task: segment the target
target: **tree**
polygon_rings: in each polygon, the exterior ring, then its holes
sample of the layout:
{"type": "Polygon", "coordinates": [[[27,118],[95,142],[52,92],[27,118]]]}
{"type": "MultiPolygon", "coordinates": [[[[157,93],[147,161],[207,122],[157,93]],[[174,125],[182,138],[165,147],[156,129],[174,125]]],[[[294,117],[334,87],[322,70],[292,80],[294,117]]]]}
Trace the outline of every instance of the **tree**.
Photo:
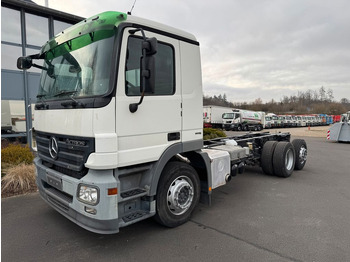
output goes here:
{"type": "Polygon", "coordinates": [[[324,87],[322,86],[319,90],[320,99],[321,101],[325,101],[326,97],[326,91],[324,87]]]}
{"type": "Polygon", "coordinates": [[[329,103],[330,102],[332,102],[334,98],[333,91],[332,89],[328,88],[327,93],[329,103]]]}
{"type": "Polygon", "coordinates": [[[341,104],[349,104],[350,102],[350,100],[346,98],[342,98],[340,101],[341,104]]]}

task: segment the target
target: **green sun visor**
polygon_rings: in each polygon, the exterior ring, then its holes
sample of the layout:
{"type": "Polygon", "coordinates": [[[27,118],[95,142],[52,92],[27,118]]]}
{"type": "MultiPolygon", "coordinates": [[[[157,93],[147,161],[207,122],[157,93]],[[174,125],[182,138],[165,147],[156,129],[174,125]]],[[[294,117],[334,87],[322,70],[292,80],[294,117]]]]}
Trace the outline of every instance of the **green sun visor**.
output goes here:
{"type": "Polygon", "coordinates": [[[115,33],[115,28],[122,22],[126,20],[127,14],[119,12],[108,11],[94,16],[84,20],[73,26],[65,30],[46,43],[42,48],[40,54],[41,56],[46,53],[46,59],[51,59],[61,55],[66,52],[76,50],[93,42],[110,37],[115,33]]]}

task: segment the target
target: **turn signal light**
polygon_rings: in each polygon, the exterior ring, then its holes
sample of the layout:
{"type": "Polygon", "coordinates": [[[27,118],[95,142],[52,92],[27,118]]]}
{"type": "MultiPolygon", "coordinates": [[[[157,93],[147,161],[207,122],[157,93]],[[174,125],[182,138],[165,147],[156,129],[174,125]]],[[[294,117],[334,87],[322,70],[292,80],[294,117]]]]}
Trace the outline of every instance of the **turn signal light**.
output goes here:
{"type": "Polygon", "coordinates": [[[118,193],[118,189],[116,188],[109,188],[108,191],[108,195],[117,195],[118,193]]]}

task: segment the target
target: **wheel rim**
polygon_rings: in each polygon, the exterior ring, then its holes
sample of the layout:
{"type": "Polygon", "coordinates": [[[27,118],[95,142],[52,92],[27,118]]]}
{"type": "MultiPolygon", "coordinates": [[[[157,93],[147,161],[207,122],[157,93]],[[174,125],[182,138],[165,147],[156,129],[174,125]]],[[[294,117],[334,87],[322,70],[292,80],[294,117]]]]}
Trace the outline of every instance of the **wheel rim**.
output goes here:
{"type": "Polygon", "coordinates": [[[299,153],[299,160],[300,164],[304,164],[306,162],[307,158],[307,150],[305,146],[303,144],[300,148],[299,153]]]}
{"type": "Polygon", "coordinates": [[[190,207],[192,203],[194,194],[194,191],[192,182],[189,178],[184,176],[180,176],[173,181],[170,186],[167,193],[167,198],[168,208],[172,214],[177,215],[181,215],[187,211],[190,207]]]}
{"type": "Polygon", "coordinates": [[[289,149],[286,154],[285,163],[285,165],[287,170],[291,170],[293,166],[294,160],[294,154],[292,149],[289,149]]]}

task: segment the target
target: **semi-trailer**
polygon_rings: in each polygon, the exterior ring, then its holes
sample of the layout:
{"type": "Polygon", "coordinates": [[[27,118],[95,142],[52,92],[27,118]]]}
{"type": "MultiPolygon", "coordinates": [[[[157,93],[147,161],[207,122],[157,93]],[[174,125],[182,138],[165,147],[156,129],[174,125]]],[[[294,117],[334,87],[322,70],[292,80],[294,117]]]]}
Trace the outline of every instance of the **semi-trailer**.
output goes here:
{"type": "Polygon", "coordinates": [[[203,121],[204,127],[223,128],[223,119],[224,121],[226,120],[222,118],[225,113],[229,113],[233,111],[233,108],[218,106],[209,105],[207,106],[203,106],[203,121]]]}
{"type": "Polygon", "coordinates": [[[242,131],[242,130],[246,131],[250,130],[257,131],[261,131],[264,127],[265,129],[265,113],[263,112],[258,112],[254,111],[237,109],[233,109],[232,112],[222,114],[223,124],[223,128],[226,130],[233,130],[242,131]]]}

